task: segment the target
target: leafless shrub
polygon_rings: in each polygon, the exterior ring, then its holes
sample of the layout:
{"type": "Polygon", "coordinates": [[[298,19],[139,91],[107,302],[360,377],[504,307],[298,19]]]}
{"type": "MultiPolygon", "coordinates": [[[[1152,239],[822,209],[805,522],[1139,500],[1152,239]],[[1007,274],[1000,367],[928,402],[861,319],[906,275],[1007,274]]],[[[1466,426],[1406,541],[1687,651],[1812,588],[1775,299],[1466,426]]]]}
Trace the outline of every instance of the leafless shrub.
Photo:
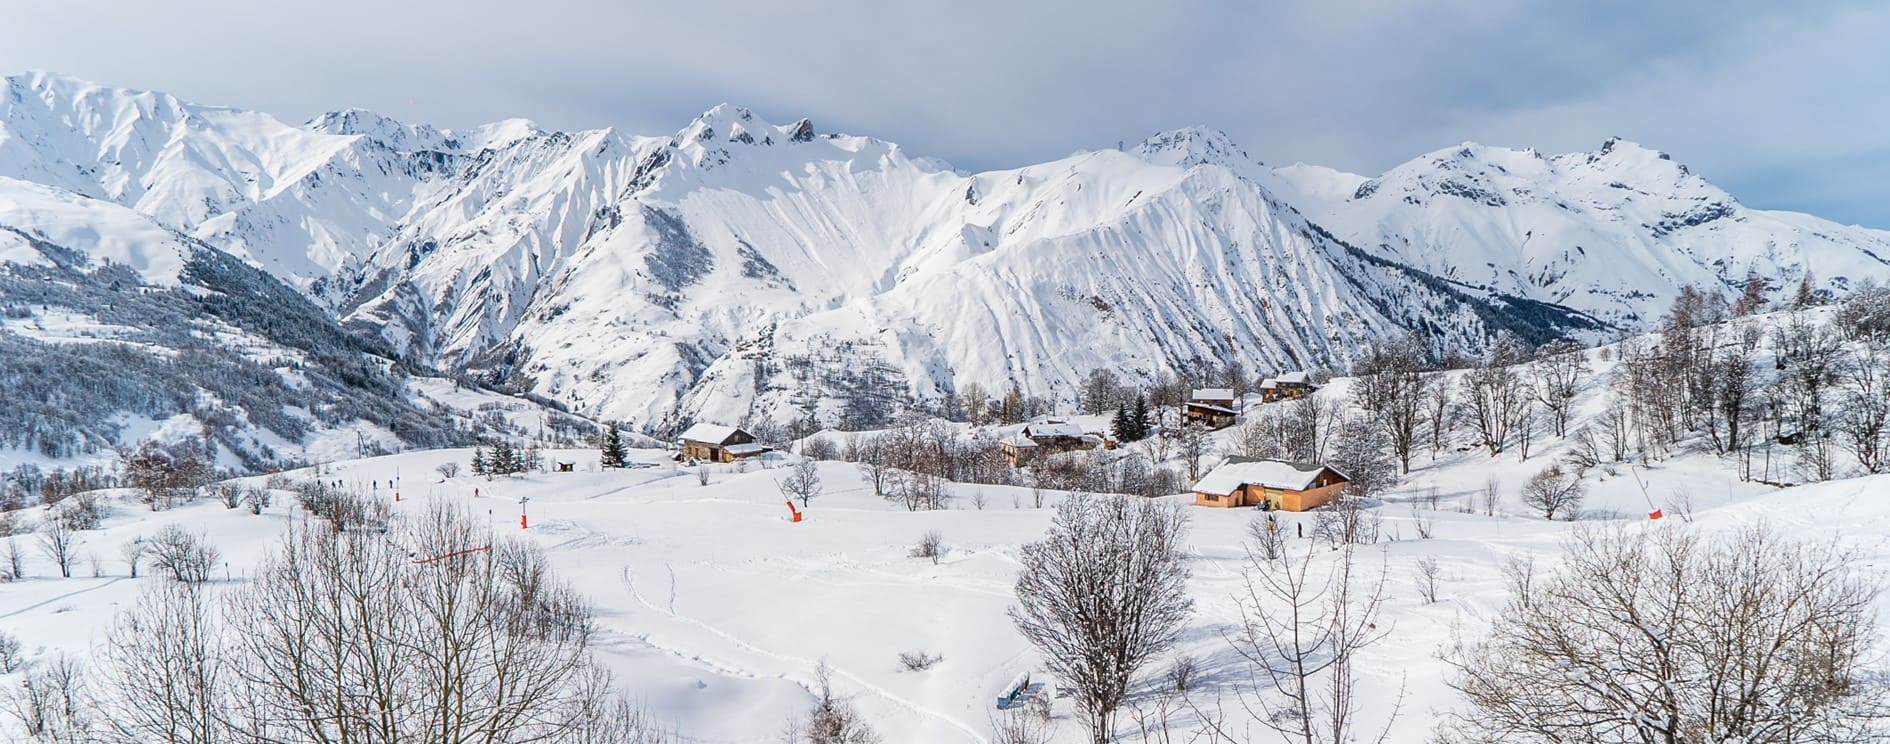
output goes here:
{"type": "Polygon", "coordinates": [[[987,496],[982,489],[975,490],[970,500],[976,510],[983,510],[987,504],[987,496]]]}
{"type": "Polygon", "coordinates": [[[78,660],[63,654],[27,669],[20,683],[7,691],[2,701],[24,733],[39,740],[61,744],[75,744],[91,741],[91,707],[82,665],[78,660]]]}
{"type": "Polygon", "coordinates": [[[1146,662],[1172,645],[1193,607],[1185,586],[1189,573],[1180,551],[1188,521],[1176,503],[1139,499],[1074,495],[1061,502],[1044,540],[1024,546],[1016,589],[1017,603],[1008,612],[1022,635],[1040,650],[1044,665],[1077,691],[1077,702],[1096,741],[1108,740],[1131,678],[1146,662]]]}
{"type": "Polygon", "coordinates": [[[1314,537],[1335,548],[1348,544],[1373,544],[1379,541],[1382,531],[1382,516],[1377,509],[1367,507],[1362,498],[1342,497],[1334,502],[1314,511],[1314,537]]]}
{"type": "Polygon", "coordinates": [[[1269,561],[1277,559],[1281,556],[1284,543],[1283,532],[1274,514],[1268,513],[1263,516],[1258,516],[1249,521],[1247,529],[1249,536],[1249,548],[1257,557],[1269,561]]]}
{"type": "Polygon", "coordinates": [[[1501,499],[1502,487],[1500,480],[1492,476],[1485,480],[1480,493],[1479,503],[1482,513],[1486,516],[1494,516],[1501,499]]]}
{"type": "Polygon", "coordinates": [[[942,660],[942,656],[921,651],[901,652],[898,657],[900,665],[906,670],[915,672],[928,670],[937,663],[942,660]]]}
{"type": "Polygon", "coordinates": [[[840,459],[839,447],[830,438],[818,435],[807,437],[801,444],[801,456],[813,460],[836,460],[840,459]]]}
{"type": "Polygon", "coordinates": [[[157,532],[149,541],[154,569],[162,571],[178,582],[197,585],[208,580],[211,570],[220,559],[220,551],[210,544],[204,536],[193,534],[176,525],[168,525],[157,532]]]}
{"type": "Polygon", "coordinates": [[[877,744],[882,740],[867,724],[849,699],[837,696],[832,689],[830,668],[822,661],[816,671],[817,686],[816,699],[805,720],[796,718],[789,721],[782,737],[786,744],[877,744]]]}
{"type": "Polygon", "coordinates": [[[1177,657],[1172,661],[1165,674],[1165,679],[1169,687],[1178,693],[1185,693],[1191,690],[1198,680],[1199,668],[1198,660],[1190,655],[1182,655],[1177,657]]]}
{"type": "Polygon", "coordinates": [[[1426,518],[1413,506],[1412,513],[1412,518],[1419,540],[1427,540],[1432,538],[1434,529],[1434,524],[1431,520],[1426,518]]]}
{"type": "Polygon", "coordinates": [[[450,479],[456,477],[460,470],[460,464],[456,461],[449,461],[443,463],[436,467],[436,471],[445,479],[450,479]]]}
{"type": "Polygon", "coordinates": [[[1433,511],[1438,510],[1441,503],[1441,488],[1435,485],[1426,488],[1423,494],[1423,501],[1428,508],[1433,511]]]}
{"type": "Polygon", "coordinates": [[[215,484],[209,488],[215,498],[228,509],[238,509],[242,504],[243,488],[238,484],[228,481],[215,484]]]}
{"type": "Polygon", "coordinates": [[[710,480],[711,476],[709,468],[706,464],[698,464],[695,473],[698,484],[705,487],[710,484],[710,480]]]}
{"type": "Polygon", "coordinates": [[[265,488],[250,487],[246,489],[243,495],[243,502],[253,515],[260,515],[264,509],[270,506],[273,501],[272,491],[265,488]]]}
{"type": "Polygon", "coordinates": [[[11,674],[20,668],[22,661],[22,645],[17,637],[4,631],[0,631],[0,674],[11,674]]]}
{"type": "Polygon", "coordinates": [[[51,518],[65,522],[71,530],[84,531],[97,529],[110,512],[110,508],[96,491],[84,491],[76,494],[55,506],[51,518]]]}
{"type": "Polygon", "coordinates": [[[137,537],[120,545],[120,556],[127,566],[129,578],[137,578],[140,566],[144,559],[150,552],[151,545],[145,538],[137,537]]]}
{"type": "Polygon", "coordinates": [[[1056,738],[1057,729],[1048,704],[1042,697],[1031,697],[1023,704],[992,712],[990,726],[992,730],[991,744],[1051,744],[1056,738]]]}
{"type": "Polygon", "coordinates": [[[23,543],[24,538],[16,536],[8,539],[5,556],[7,563],[7,579],[13,580],[25,577],[24,565],[25,561],[23,543]]]}
{"type": "Polygon", "coordinates": [[[1873,606],[1882,588],[1855,555],[1832,544],[1798,544],[1762,525],[1711,539],[1689,529],[1594,528],[1577,531],[1548,576],[1523,567],[1509,572],[1510,600],[1481,640],[1456,640],[1442,656],[1455,672],[1449,683],[1467,698],[1469,709],[1446,715],[1438,734],[1451,741],[1560,742],[1576,731],[1582,741],[1791,741],[1846,742],[1883,741],[1883,683],[1868,669],[1877,643],[1873,606]]]}
{"type": "Polygon", "coordinates": [[[920,540],[909,552],[909,557],[930,559],[936,565],[943,552],[942,535],[938,530],[929,530],[921,536],[920,540]]]}
{"type": "Polygon", "coordinates": [[[1432,556],[1423,556],[1416,561],[1415,581],[1420,595],[1427,604],[1438,602],[1438,585],[1440,577],[1440,569],[1438,561],[1432,556]]]}

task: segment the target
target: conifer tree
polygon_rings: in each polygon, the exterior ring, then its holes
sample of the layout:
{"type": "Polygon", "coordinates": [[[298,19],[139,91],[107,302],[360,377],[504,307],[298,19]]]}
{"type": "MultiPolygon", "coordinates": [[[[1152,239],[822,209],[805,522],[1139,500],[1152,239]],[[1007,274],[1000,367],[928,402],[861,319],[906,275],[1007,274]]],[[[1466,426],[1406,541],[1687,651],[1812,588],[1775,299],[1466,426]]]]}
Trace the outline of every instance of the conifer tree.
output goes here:
{"type": "Polygon", "coordinates": [[[1133,441],[1133,423],[1126,403],[1119,403],[1111,420],[1111,431],[1118,442],[1125,442],[1133,441]]]}
{"type": "Polygon", "coordinates": [[[490,470],[483,448],[476,447],[472,458],[470,468],[473,475],[485,475],[489,474],[490,470]]]}
{"type": "Polygon", "coordinates": [[[611,422],[606,429],[601,444],[601,452],[600,465],[605,468],[624,468],[627,463],[627,451],[621,437],[619,426],[616,422],[611,422]]]}

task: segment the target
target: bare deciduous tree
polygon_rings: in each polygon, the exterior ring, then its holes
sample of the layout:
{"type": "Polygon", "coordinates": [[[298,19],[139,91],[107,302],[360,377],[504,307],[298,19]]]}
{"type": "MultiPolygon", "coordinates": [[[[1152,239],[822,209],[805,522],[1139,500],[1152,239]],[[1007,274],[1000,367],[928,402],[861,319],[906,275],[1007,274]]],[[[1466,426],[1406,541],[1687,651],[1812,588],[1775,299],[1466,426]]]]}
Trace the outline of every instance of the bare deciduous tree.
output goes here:
{"type": "Polygon", "coordinates": [[[75,658],[61,654],[27,669],[19,684],[8,691],[0,700],[24,732],[38,740],[58,744],[87,744],[95,739],[93,732],[92,705],[82,664],[75,658]]]}
{"type": "Polygon", "coordinates": [[[1135,672],[1174,642],[1193,606],[1185,587],[1189,572],[1180,552],[1188,521],[1175,503],[1116,497],[1073,495],[1061,502],[1045,539],[1024,546],[1016,589],[1017,603],[1008,612],[1023,636],[1039,649],[1046,667],[1077,691],[1077,701],[1096,743],[1111,740],[1115,716],[1135,672]]]}
{"type": "Polygon", "coordinates": [[[823,490],[817,463],[809,458],[796,464],[791,468],[788,476],[777,481],[782,494],[792,499],[798,499],[804,508],[808,506],[811,499],[820,496],[823,490]]]}
{"type": "MultiPolygon", "coordinates": [[[[1356,696],[1357,653],[1384,638],[1391,628],[1379,624],[1379,612],[1385,598],[1385,575],[1381,564],[1375,577],[1359,576],[1353,547],[1342,548],[1323,570],[1314,571],[1315,549],[1309,542],[1305,552],[1286,551],[1279,561],[1261,565],[1250,556],[1246,595],[1241,601],[1242,625],[1229,642],[1247,663],[1257,692],[1242,695],[1239,701],[1251,718],[1288,740],[1305,744],[1337,744],[1374,738],[1359,719],[1361,703],[1356,696]]],[[[1245,732],[1234,733],[1225,721],[1209,720],[1210,731],[1217,740],[1246,742],[1245,732]]],[[[1401,696],[1375,741],[1383,741],[1397,717],[1401,696]]]]}
{"type": "Polygon", "coordinates": [[[222,719],[229,704],[226,671],[213,608],[195,584],[165,583],[148,590],[133,608],[117,617],[98,654],[101,726],[113,741],[129,744],[160,742],[167,744],[211,744],[233,740],[222,719]]]}
{"type": "Polygon", "coordinates": [[[207,581],[213,568],[220,559],[221,554],[215,547],[209,544],[206,537],[190,533],[176,525],[168,525],[157,532],[148,542],[152,556],[152,566],[170,575],[175,581],[194,584],[207,581]]]}
{"type": "Polygon", "coordinates": [[[1400,473],[1407,473],[1428,409],[1425,405],[1433,380],[1424,374],[1426,353],[1420,339],[1407,335],[1374,346],[1355,367],[1352,394],[1355,404],[1367,412],[1373,423],[1383,431],[1394,457],[1399,461],[1400,473]]]}
{"type": "Polygon", "coordinates": [[[1481,641],[1458,640],[1443,656],[1456,672],[1450,683],[1465,696],[1470,707],[1447,716],[1439,732],[1447,740],[1486,742],[1721,742],[1736,741],[1849,742],[1882,741],[1882,686],[1864,668],[1876,643],[1872,608],[1881,588],[1861,570],[1855,556],[1834,546],[1794,543],[1762,525],[1714,539],[1686,529],[1585,529],[1573,536],[1552,575],[1510,571],[1510,599],[1481,641]]]}
{"type": "Polygon", "coordinates": [[[72,566],[77,557],[77,549],[84,541],[83,535],[71,527],[65,519],[51,518],[44,521],[39,529],[39,544],[42,554],[55,563],[64,578],[70,578],[72,566]]]}
{"type": "Polygon", "coordinates": [[[1573,518],[1583,501],[1585,488],[1578,474],[1564,471],[1559,464],[1547,467],[1529,478],[1523,487],[1522,500],[1525,505],[1542,512],[1544,518],[1554,520],[1559,513],[1573,518]]]}

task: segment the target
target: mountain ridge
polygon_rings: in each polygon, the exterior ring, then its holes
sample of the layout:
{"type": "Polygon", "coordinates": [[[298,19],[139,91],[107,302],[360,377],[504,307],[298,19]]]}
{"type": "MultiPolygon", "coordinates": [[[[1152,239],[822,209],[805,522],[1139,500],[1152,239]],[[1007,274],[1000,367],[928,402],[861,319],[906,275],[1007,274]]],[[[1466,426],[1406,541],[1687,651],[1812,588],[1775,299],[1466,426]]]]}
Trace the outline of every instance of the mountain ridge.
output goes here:
{"type": "Polygon", "coordinates": [[[1109,367],[1132,379],[1240,362],[1250,370],[1341,365],[1373,338],[1410,330],[1427,332],[1437,353],[1478,353],[1496,331],[1592,339],[1645,326],[1685,283],[1732,288],[1758,270],[1776,298],[1810,270],[1822,290],[1840,294],[1857,279],[1889,275],[1890,234],[1749,208],[1656,151],[1613,139],[1597,152],[1553,156],[1471,143],[1430,153],[1370,178],[1303,164],[1269,168],[1214,128],[1190,127],[1159,133],[1131,148],[1084,151],[1048,162],[972,174],[874,137],[821,132],[807,118],[778,126],[737,105],[717,104],[669,135],[632,135],[613,128],[553,133],[516,118],[459,132],[344,108],[295,127],[261,115],[43,75],[9,77],[0,107],[0,177],[75,181],[83,198],[113,201],[270,272],[331,312],[337,323],[412,362],[528,389],[599,418],[623,419],[658,434],[696,420],[797,419],[860,423],[902,408],[941,409],[968,384],[1067,398],[1090,368],[1109,367]],[[107,186],[149,179],[145,190],[107,186]]]}

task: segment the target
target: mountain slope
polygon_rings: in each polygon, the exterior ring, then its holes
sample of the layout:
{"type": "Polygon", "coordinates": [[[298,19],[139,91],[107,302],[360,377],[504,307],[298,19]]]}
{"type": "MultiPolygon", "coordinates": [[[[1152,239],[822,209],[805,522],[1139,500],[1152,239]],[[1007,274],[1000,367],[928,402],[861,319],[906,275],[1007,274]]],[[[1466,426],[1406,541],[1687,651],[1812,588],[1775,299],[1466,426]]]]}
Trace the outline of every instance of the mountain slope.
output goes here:
{"type": "Polygon", "coordinates": [[[1390,333],[1424,330],[1439,352],[1476,353],[1499,330],[1541,340],[1560,335],[1597,336],[1644,326],[1684,283],[1738,283],[1756,269],[1781,293],[1808,267],[1830,291],[1885,271],[1886,234],[1747,208],[1659,155],[1622,143],[1596,154],[1553,157],[1473,146],[1431,155],[1372,180],[1310,166],[1269,169],[1213,129],[1167,131],[1128,151],[1090,152],[1016,169],[970,174],[871,137],[822,133],[806,120],[776,126],[739,107],[718,105],[670,136],[642,137],[611,130],[547,132],[519,119],[456,132],[345,109],[294,127],[267,117],[42,74],[9,77],[0,107],[0,175],[43,184],[149,217],[151,224],[228,252],[298,288],[346,331],[405,361],[525,388],[600,417],[623,418],[659,434],[697,418],[802,417],[869,422],[902,405],[936,406],[971,383],[1066,399],[1089,369],[1108,366],[1133,379],[1239,361],[1250,370],[1344,364],[1363,343],[1390,333]]]}
{"type": "Polygon", "coordinates": [[[1845,226],[1800,214],[1751,209],[1661,153],[1616,138],[1594,152],[1547,156],[1534,151],[1487,147],[1471,143],[1421,156],[1372,179],[1357,179],[1349,193],[1340,189],[1347,176],[1304,166],[1276,171],[1309,216],[1345,239],[1381,255],[1459,281],[1541,301],[1565,304],[1630,329],[1665,313],[1676,288],[1690,284],[1723,289],[1735,297],[1751,272],[1766,280],[1770,298],[1785,298],[1808,271],[1818,287],[1840,293],[1854,281],[1890,274],[1890,233],[1845,226]]]}

